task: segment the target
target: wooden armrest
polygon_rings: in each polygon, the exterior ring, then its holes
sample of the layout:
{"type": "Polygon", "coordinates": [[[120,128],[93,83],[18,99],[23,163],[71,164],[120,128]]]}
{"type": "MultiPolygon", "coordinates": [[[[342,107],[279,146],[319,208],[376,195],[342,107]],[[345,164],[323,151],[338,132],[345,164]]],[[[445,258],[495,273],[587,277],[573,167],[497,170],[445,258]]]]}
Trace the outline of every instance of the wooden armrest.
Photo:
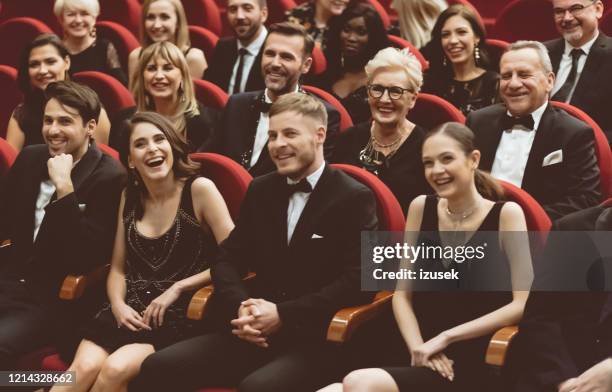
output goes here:
{"type": "Polygon", "coordinates": [[[518,333],[518,326],[508,326],[510,327],[505,327],[497,331],[493,336],[490,341],[486,352],[485,361],[487,364],[495,367],[501,367],[504,365],[509,346],[517,333],[518,333]]]}
{"type": "Polygon", "coordinates": [[[97,268],[85,275],[68,275],[64,280],[60,289],[59,295],[60,299],[69,300],[75,300],[81,297],[85,291],[87,287],[90,287],[94,284],[104,279],[111,265],[105,265],[97,268]]]}
{"type": "Polygon", "coordinates": [[[0,241],[0,248],[2,248],[9,247],[11,244],[11,240],[9,239],[5,239],[7,240],[0,241]]]}
{"type": "MultiPolygon", "coordinates": [[[[200,289],[193,295],[191,300],[188,306],[187,313],[187,318],[193,320],[202,320],[204,316],[206,309],[207,304],[214,291],[213,285],[209,285],[200,289]]],[[[242,281],[248,281],[254,278],[255,274],[250,271],[242,281]]]]}
{"type": "Polygon", "coordinates": [[[377,316],[383,310],[385,305],[391,300],[393,293],[386,291],[380,291],[375,297],[371,303],[363,305],[341,309],[334,316],[328,328],[327,335],[327,340],[336,343],[343,343],[349,340],[359,326],[377,316]]]}

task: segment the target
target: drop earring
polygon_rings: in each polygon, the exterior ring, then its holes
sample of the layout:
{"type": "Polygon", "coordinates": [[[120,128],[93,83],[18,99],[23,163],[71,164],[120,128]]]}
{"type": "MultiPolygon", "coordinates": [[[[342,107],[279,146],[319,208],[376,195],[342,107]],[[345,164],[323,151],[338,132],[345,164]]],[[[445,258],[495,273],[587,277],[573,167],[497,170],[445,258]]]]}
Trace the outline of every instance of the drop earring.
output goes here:
{"type": "Polygon", "coordinates": [[[480,61],[481,57],[480,52],[480,50],[478,46],[476,46],[474,50],[474,56],[476,65],[478,65],[480,61]]]}
{"type": "Polygon", "coordinates": [[[445,68],[447,65],[447,60],[446,56],[443,57],[443,61],[442,63],[445,68]]]}

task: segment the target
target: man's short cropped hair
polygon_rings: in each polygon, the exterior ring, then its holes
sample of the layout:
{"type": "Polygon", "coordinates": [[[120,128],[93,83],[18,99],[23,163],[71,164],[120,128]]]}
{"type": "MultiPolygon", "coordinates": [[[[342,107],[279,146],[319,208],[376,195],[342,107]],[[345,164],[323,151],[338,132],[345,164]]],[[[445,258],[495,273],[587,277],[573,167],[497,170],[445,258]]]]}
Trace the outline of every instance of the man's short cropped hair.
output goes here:
{"type": "Polygon", "coordinates": [[[289,111],[312,118],[320,122],[323,126],[327,126],[327,112],[323,103],[318,99],[307,94],[297,92],[281,95],[272,105],[269,112],[269,116],[272,117],[281,113],[289,111]]]}
{"type": "Polygon", "coordinates": [[[61,104],[76,109],[81,117],[84,125],[93,119],[97,122],[101,111],[101,105],[97,94],[90,87],[71,81],[59,81],[50,83],[45,90],[45,95],[47,102],[51,99],[56,99],[61,104]]]}
{"type": "Polygon", "coordinates": [[[314,47],[314,41],[303,26],[295,23],[287,22],[279,22],[271,25],[268,30],[268,35],[266,39],[273,33],[288,36],[298,36],[302,37],[304,44],[303,51],[303,55],[304,59],[312,55],[312,51],[314,47]]]}

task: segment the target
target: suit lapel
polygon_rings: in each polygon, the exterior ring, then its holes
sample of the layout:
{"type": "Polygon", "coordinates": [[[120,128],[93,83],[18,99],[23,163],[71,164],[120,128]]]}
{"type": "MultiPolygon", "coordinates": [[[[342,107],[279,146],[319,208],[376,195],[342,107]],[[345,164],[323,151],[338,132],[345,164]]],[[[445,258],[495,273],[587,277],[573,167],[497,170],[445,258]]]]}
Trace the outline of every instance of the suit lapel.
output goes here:
{"type": "Polygon", "coordinates": [[[549,140],[553,140],[555,111],[550,104],[548,104],[543,114],[537,130],[535,136],[525,169],[522,185],[522,189],[527,189],[532,178],[537,179],[539,171],[541,167],[545,152],[549,152],[546,148],[549,140]]]}
{"type": "Polygon", "coordinates": [[[564,51],[565,43],[564,39],[559,39],[554,42],[553,46],[549,52],[550,57],[553,67],[553,72],[556,74],[559,68],[562,55],[564,51]]]}
{"type": "Polygon", "coordinates": [[[604,34],[600,32],[598,37],[595,41],[592,46],[577,84],[573,96],[572,101],[582,96],[586,93],[589,93],[593,84],[597,82],[597,78],[600,72],[598,72],[604,61],[606,43],[604,34]]]}
{"type": "Polygon", "coordinates": [[[269,215],[271,227],[272,229],[270,234],[273,242],[271,246],[276,247],[276,249],[287,249],[287,222],[288,198],[286,195],[286,177],[277,174],[277,179],[274,184],[272,191],[268,200],[271,204],[269,209],[270,213],[269,215]]]}
{"type": "Polygon", "coordinates": [[[478,135],[483,141],[478,143],[478,147],[481,152],[481,157],[480,168],[486,171],[490,171],[492,168],[498,146],[500,142],[503,133],[502,124],[506,109],[504,105],[500,105],[500,113],[492,119],[492,127],[491,132],[484,132],[478,135]]]}
{"type": "MultiPolygon", "coordinates": [[[[34,215],[36,207],[36,204],[40,190],[41,181],[48,179],[48,175],[47,162],[50,157],[47,149],[37,159],[35,163],[35,167],[39,167],[41,169],[33,173],[31,180],[27,184],[27,189],[25,193],[26,196],[19,201],[25,203],[27,210],[27,216],[33,218],[27,220],[27,229],[23,232],[34,233],[34,215]]],[[[33,236],[30,236],[30,240],[32,240],[33,236]]]]}

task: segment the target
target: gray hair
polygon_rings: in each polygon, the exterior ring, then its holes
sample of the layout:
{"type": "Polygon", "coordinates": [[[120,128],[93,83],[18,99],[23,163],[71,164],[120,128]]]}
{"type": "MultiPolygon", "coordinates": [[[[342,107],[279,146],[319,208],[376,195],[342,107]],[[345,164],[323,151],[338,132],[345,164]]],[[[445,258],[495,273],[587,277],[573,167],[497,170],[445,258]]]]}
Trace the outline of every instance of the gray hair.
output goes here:
{"type": "Polygon", "coordinates": [[[371,83],[375,73],[380,69],[398,69],[404,71],[407,77],[410,87],[416,95],[419,91],[423,82],[423,77],[421,65],[419,61],[414,54],[410,53],[409,49],[398,49],[393,47],[389,47],[379,51],[365,66],[365,71],[367,75],[367,82],[371,83]]]}
{"type": "Polygon", "coordinates": [[[79,7],[84,9],[96,19],[100,12],[100,6],[98,0],[56,0],[54,4],[53,11],[56,17],[59,19],[61,18],[65,7],[70,6],[79,7]]]}
{"type": "Polygon", "coordinates": [[[548,51],[544,44],[538,41],[522,40],[510,44],[505,53],[512,51],[516,51],[524,49],[533,49],[537,54],[540,60],[540,62],[546,74],[553,72],[552,64],[549,56],[548,51]]]}

